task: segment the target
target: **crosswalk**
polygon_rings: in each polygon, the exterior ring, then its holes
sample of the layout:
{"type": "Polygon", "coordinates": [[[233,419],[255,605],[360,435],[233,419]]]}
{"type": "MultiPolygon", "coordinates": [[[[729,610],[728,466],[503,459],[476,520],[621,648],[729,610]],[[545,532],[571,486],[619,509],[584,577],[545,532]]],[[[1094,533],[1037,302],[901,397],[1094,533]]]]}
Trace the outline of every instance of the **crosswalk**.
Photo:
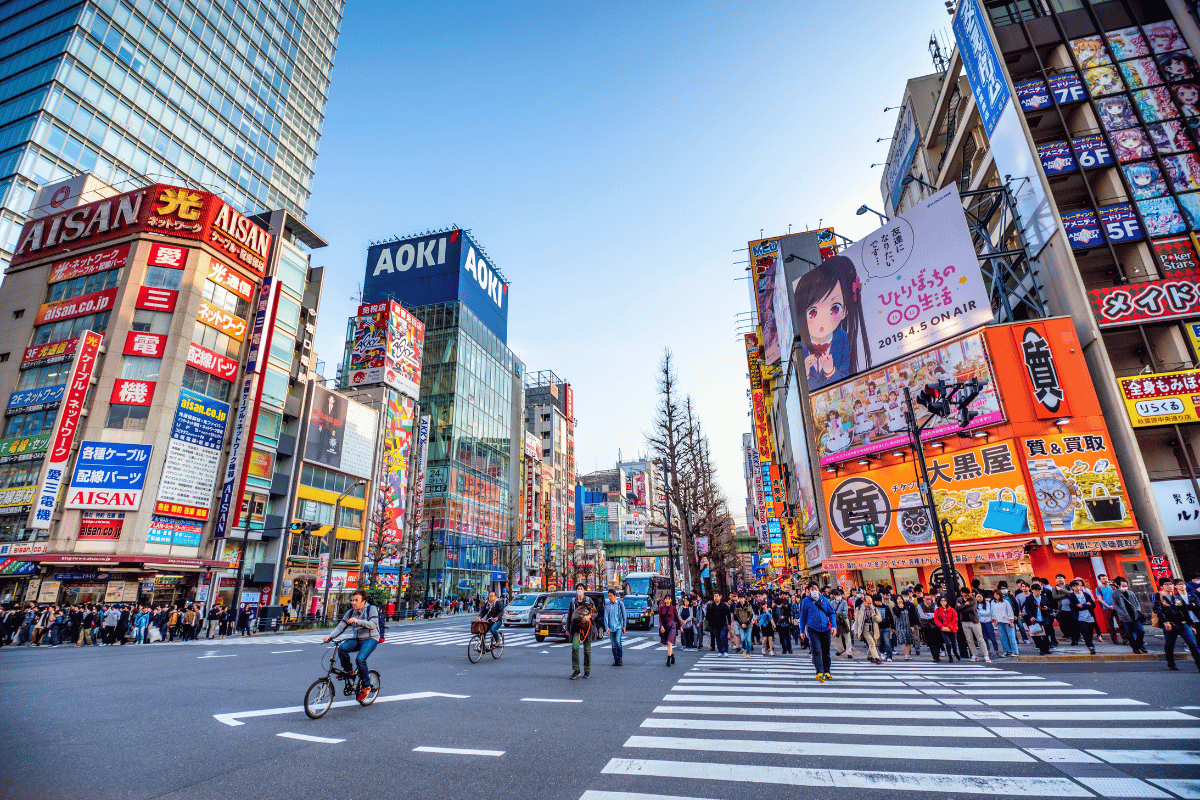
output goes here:
{"type": "Polygon", "coordinates": [[[773,797],[797,787],[823,798],[894,797],[894,792],[918,792],[940,796],[1160,798],[1167,800],[1200,800],[1200,714],[1154,706],[1137,700],[995,666],[919,662],[882,665],[836,662],[833,682],[816,683],[811,666],[799,659],[722,659],[707,654],[682,675],[582,795],[580,800],[682,800],[773,797]]]}
{"type": "MultiPolygon", "coordinates": [[[[388,630],[384,645],[465,647],[472,637],[469,628],[461,625],[435,627],[417,626],[388,630]]],[[[324,633],[309,634],[305,633],[244,637],[232,637],[224,639],[200,640],[190,644],[215,645],[219,646],[263,644],[281,645],[321,643],[324,633]]],[[[538,643],[532,629],[510,629],[504,629],[505,648],[559,648],[570,647],[570,643],[557,638],[550,638],[538,643]]],[[[626,635],[622,644],[626,651],[655,650],[665,651],[657,636],[647,635],[626,635]]],[[[607,647],[609,643],[607,639],[592,645],[607,647]]]]}

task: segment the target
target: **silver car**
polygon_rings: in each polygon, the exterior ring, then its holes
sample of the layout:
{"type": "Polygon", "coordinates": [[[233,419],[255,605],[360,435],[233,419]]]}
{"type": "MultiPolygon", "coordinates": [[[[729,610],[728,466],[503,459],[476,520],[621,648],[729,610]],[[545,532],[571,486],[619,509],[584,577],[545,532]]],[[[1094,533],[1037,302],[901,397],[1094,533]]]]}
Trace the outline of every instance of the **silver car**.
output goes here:
{"type": "Polygon", "coordinates": [[[522,593],[512,599],[505,608],[503,622],[505,627],[516,626],[532,626],[534,621],[533,616],[535,612],[541,609],[550,593],[544,592],[537,592],[533,593],[522,593]]]}

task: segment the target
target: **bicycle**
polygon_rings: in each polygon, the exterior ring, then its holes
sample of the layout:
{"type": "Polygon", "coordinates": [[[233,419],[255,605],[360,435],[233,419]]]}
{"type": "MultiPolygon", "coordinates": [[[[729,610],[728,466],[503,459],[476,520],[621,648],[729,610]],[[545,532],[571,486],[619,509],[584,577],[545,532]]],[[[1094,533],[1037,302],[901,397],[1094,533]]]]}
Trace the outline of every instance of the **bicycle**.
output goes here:
{"type": "MultiPolygon", "coordinates": [[[[304,700],[304,709],[307,716],[313,720],[322,718],[332,706],[336,690],[334,679],[343,680],[343,695],[348,696],[357,696],[356,671],[345,672],[335,665],[337,658],[337,646],[344,639],[331,641],[332,647],[328,648],[320,661],[326,666],[326,675],[314,681],[307,690],[304,700]],[[327,665],[325,659],[328,655],[327,665]]],[[[380,675],[376,670],[370,670],[368,674],[370,679],[371,689],[366,698],[357,702],[364,707],[371,705],[378,696],[380,688],[380,675]]]]}
{"type": "Polygon", "coordinates": [[[498,641],[494,644],[490,644],[490,624],[485,620],[473,620],[471,626],[472,636],[468,643],[467,653],[469,661],[473,664],[478,663],[485,652],[490,652],[494,659],[500,659],[504,648],[504,636],[502,631],[498,633],[498,641]]]}

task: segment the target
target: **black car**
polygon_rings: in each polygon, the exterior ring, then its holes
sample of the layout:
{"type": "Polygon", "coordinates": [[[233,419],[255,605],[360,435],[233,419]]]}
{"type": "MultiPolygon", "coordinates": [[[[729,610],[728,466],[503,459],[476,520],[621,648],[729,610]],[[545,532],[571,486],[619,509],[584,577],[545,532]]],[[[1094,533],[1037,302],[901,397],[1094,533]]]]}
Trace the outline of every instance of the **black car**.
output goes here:
{"type": "MultiPolygon", "coordinates": [[[[534,632],[536,642],[542,642],[548,637],[557,637],[570,641],[569,622],[566,617],[572,600],[576,597],[576,591],[552,592],[546,599],[542,608],[534,613],[534,632]]],[[[600,639],[604,638],[603,623],[603,612],[607,594],[588,590],[585,594],[597,608],[597,617],[594,621],[600,639]]]]}
{"type": "Polygon", "coordinates": [[[628,627],[632,628],[639,627],[648,632],[651,628],[656,609],[652,604],[649,597],[645,595],[626,595],[621,599],[625,606],[628,627]]]}

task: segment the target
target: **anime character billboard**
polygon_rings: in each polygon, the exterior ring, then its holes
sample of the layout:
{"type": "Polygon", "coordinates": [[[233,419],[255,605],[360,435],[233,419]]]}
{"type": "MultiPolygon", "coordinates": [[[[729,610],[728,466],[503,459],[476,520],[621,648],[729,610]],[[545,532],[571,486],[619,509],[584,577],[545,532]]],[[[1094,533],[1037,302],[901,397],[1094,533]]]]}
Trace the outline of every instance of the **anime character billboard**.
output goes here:
{"type": "Polygon", "coordinates": [[[794,279],[789,275],[794,328],[802,342],[805,374],[809,391],[820,389],[992,321],[992,311],[956,188],[946,187],[911,210],[794,279]]]}

